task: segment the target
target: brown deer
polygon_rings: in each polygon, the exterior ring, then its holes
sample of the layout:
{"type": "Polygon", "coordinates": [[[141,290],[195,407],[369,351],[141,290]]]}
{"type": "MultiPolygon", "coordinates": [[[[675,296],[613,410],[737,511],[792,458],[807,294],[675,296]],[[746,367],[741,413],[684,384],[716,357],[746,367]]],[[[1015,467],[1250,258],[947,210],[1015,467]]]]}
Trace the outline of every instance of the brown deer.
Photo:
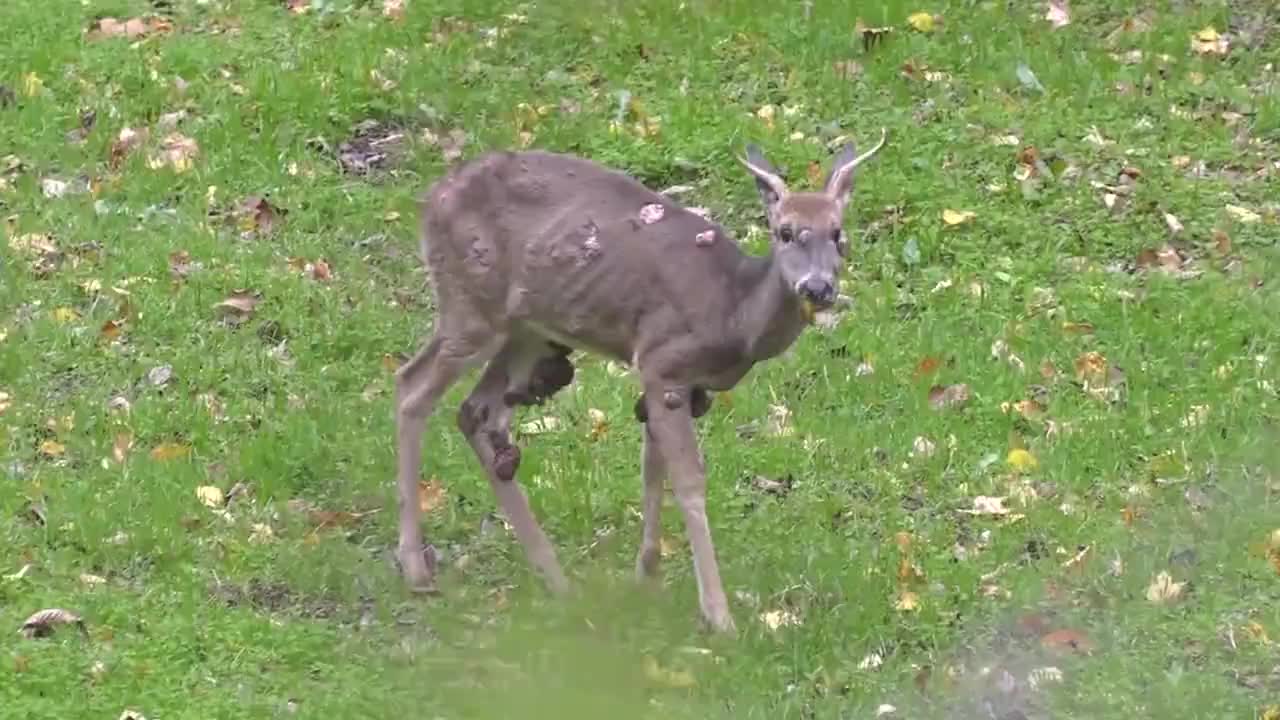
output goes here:
{"type": "Polygon", "coordinates": [[[756,179],[772,238],[766,257],[746,256],[723,228],[623,174],[578,157],[539,151],[488,153],[449,170],[421,200],[421,245],[438,308],[432,339],[396,373],[399,522],[398,558],[405,580],[417,591],[434,591],[434,555],[423,546],[417,488],[425,426],[442,396],[468,369],[484,364],[480,380],[458,410],[457,423],[485,470],[497,500],[533,566],[557,595],[569,587],[553,548],[514,479],[521,454],[511,441],[510,426],[515,406],[538,404],[571,382],[575,371],[568,357],[575,348],[628,364],[642,385],[635,413],[643,425],[643,534],[635,569],[639,579],[655,578],[659,568],[660,514],[664,481],[669,478],[684,519],[696,575],[702,617],[716,632],[736,629],[721,582],[705,508],[705,469],[692,421],[710,408],[709,391],[729,391],[756,365],[787,350],[818,310],[830,307],[837,298],[837,279],[849,250],[842,219],[854,184],[854,170],[884,147],[884,130],[877,146],[858,156],[850,143],[839,152],[820,192],[792,192],[754,144],[740,160],[756,179]]]}

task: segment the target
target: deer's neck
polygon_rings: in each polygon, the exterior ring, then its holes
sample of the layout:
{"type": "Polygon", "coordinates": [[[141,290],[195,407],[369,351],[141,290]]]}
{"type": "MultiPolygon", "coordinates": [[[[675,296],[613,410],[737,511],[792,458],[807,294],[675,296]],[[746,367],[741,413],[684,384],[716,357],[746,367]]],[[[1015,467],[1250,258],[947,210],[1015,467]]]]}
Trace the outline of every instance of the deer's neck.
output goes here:
{"type": "Polygon", "coordinates": [[[798,299],[786,287],[778,271],[771,252],[767,257],[747,257],[743,262],[739,272],[738,283],[742,290],[735,329],[744,343],[753,362],[759,362],[777,356],[788,348],[802,332],[806,324],[798,299]]]}

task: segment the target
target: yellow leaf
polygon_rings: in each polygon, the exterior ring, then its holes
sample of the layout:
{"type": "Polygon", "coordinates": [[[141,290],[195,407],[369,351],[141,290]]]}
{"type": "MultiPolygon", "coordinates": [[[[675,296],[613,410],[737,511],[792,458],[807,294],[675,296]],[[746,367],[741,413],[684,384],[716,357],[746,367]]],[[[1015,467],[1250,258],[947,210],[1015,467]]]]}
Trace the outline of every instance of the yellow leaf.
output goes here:
{"type": "Polygon", "coordinates": [[[610,426],[607,418],[603,411],[595,408],[589,408],[588,412],[592,425],[591,430],[588,437],[593,441],[597,441],[604,438],[607,434],[610,426]]]}
{"type": "Polygon", "coordinates": [[[692,687],[697,683],[692,674],[687,671],[674,671],[662,668],[654,658],[647,656],[644,660],[643,667],[645,676],[651,681],[669,688],[681,689],[692,687]]]}
{"type": "Polygon", "coordinates": [[[131,433],[127,432],[122,432],[117,434],[113,445],[112,455],[117,463],[124,463],[128,453],[133,445],[133,437],[131,433]]]}
{"type": "Polygon", "coordinates": [[[3,414],[11,405],[11,396],[6,392],[0,390],[0,414],[3,414]]]}
{"type": "Polygon", "coordinates": [[[217,508],[222,507],[225,503],[225,496],[222,490],[216,486],[201,486],[196,489],[196,497],[204,506],[212,508],[217,508]]]}
{"type": "Polygon", "coordinates": [[[34,72],[27,72],[22,77],[22,82],[21,86],[24,95],[29,96],[34,96],[40,94],[43,89],[43,82],[39,75],[34,72]]]}
{"type": "Polygon", "coordinates": [[[150,456],[153,460],[162,461],[167,461],[183,457],[189,454],[191,450],[190,446],[179,443],[163,443],[151,449],[150,456]]]}
{"type": "Polygon", "coordinates": [[[40,444],[39,449],[42,454],[50,458],[62,456],[66,450],[64,445],[54,440],[45,440],[40,444]]]}
{"type": "Polygon", "coordinates": [[[439,479],[434,477],[426,481],[420,480],[418,486],[419,509],[424,513],[431,513],[442,505],[445,498],[445,488],[439,479]]]}
{"type": "Polygon", "coordinates": [[[1025,472],[1034,470],[1038,468],[1038,460],[1028,451],[1024,449],[1014,449],[1009,452],[1006,460],[1008,465],[1018,472],[1025,472]]]}
{"type": "Polygon", "coordinates": [[[918,611],[920,606],[920,600],[918,595],[914,591],[904,590],[895,602],[894,608],[900,611],[918,611]]]}
{"type": "Polygon", "coordinates": [[[923,33],[930,33],[934,28],[935,22],[935,18],[931,13],[925,12],[917,12],[912,14],[907,18],[907,22],[916,30],[923,33]]]}
{"type": "Polygon", "coordinates": [[[1280,720],[1280,705],[1272,705],[1262,709],[1260,716],[1260,720],[1280,720]]]}
{"type": "Polygon", "coordinates": [[[799,625],[800,621],[792,612],[785,610],[774,610],[761,613],[760,618],[769,630],[774,631],[786,626],[795,625],[799,625]]]}
{"type": "Polygon", "coordinates": [[[942,213],[942,217],[945,224],[949,226],[956,226],[971,221],[977,214],[972,211],[961,211],[950,209],[944,209],[942,213]]]}
{"type": "Polygon", "coordinates": [[[1175,582],[1167,571],[1160,571],[1147,590],[1146,596],[1149,601],[1156,604],[1165,604],[1173,602],[1180,598],[1185,587],[1185,582],[1175,582]]]}
{"type": "Polygon", "coordinates": [[[53,310],[53,319],[60,324],[66,324],[75,320],[79,317],[79,313],[75,309],[67,307],[58,307],[53,310]]]}

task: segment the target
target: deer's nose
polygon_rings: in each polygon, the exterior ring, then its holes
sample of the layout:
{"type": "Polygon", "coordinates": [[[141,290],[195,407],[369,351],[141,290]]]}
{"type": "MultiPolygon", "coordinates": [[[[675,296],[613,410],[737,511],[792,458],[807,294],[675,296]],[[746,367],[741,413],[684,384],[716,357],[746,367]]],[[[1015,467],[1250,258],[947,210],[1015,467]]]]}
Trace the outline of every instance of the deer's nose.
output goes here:
{"type": "Polygon", "coordinates": [[[830,306],[834,301],[836,296],[835,289],[831,282],[815,275],[804,279],[799,288],[801,295],[810,302],[817,306],[824,307],[830,306]]]}

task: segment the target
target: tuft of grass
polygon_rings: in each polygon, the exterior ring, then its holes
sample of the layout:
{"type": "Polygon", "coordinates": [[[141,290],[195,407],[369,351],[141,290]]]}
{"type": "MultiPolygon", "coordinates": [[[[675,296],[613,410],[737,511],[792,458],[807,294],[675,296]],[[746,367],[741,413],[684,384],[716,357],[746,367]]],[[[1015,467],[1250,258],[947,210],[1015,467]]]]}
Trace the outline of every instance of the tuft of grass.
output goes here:
{"type": "Polygon", "coordinates": [[[32,612],[60,606],[84,617],[88,639],[63,629],[38,639],[7,632],[0,648],[0,704],[24,717],[281,717],[874,717],[1003,718],[1178,716],[1268,717],[1280,689],[1280,557],[1277,462],[1276,175],[1280,170],[1277,16],[1267,2],[1074,2],[1070,26],[1051,30],[1039,3],[646,2],[513,3],[409,0],[402,20],[385,17],[381,2],[110,2],[1,5],[0,207],[6,219],[0,279],[0,624],[15,631],[32,612]],[[732,156],[756,141],[796,184],[841,135],[869,142],[889,128],[887,148],[862,171],[847,223],[857,246],[845,287],[853,308],[753,374],[700,421],[714,536],[741,634],[735,641],[703,636],[679,512],[668,512],[664,588],[642,592],[630,580],[639,531],[639,439],[630,411],[637,390],[598,358],[582,357],[575,385],[516,422],[556,417],[558,430],[522,437],[521,481],[578,589],[565,603],[549,601],[495,512],[488,486],[450,418],[468,383],[453,389],[428,429],[424,474],[447,489],[423,522],[445,565],[439,598],[412,597],[395,574],[394,436],[390,367],[424,341],[433,307],[417,257],[414,197],[452,161],[522,144],[583,155],[626,170],[658,189],[681,184],[752,252],[764,251],[756,191],[732,156]],[[169,26],[140,38],[94,38],[87,31],[102,17],[161,17],[169,26]],[[1191,36],[1210,26],[1230,39],[1226,58],[1194,53],[1191,36]],[[963,383],[971,394],[963,407],[933,408],[929,392],[963,383]],[[1004,497],[1008,515],[968,514],[978,496],[1004,497]],[[1176,598],[1147,597],[1161,572],[1181,590],[1176,598]],[[855,27],[894,28],[868,49],[855,27]],[[932,33],[910,28],[914,12],[937,14],[932,33]],[[200,487],[217,487],[227,504],[202,505],[200,487]],[[248,315],[215,308],[237,292],[248,315]],[[957,226],[942,220],[945,209],[975,213],[957,226]],[[785,408],[789,433],[768,432],[785,408]],[[150,132],[132,148],[124,130],[150,132]]]}

